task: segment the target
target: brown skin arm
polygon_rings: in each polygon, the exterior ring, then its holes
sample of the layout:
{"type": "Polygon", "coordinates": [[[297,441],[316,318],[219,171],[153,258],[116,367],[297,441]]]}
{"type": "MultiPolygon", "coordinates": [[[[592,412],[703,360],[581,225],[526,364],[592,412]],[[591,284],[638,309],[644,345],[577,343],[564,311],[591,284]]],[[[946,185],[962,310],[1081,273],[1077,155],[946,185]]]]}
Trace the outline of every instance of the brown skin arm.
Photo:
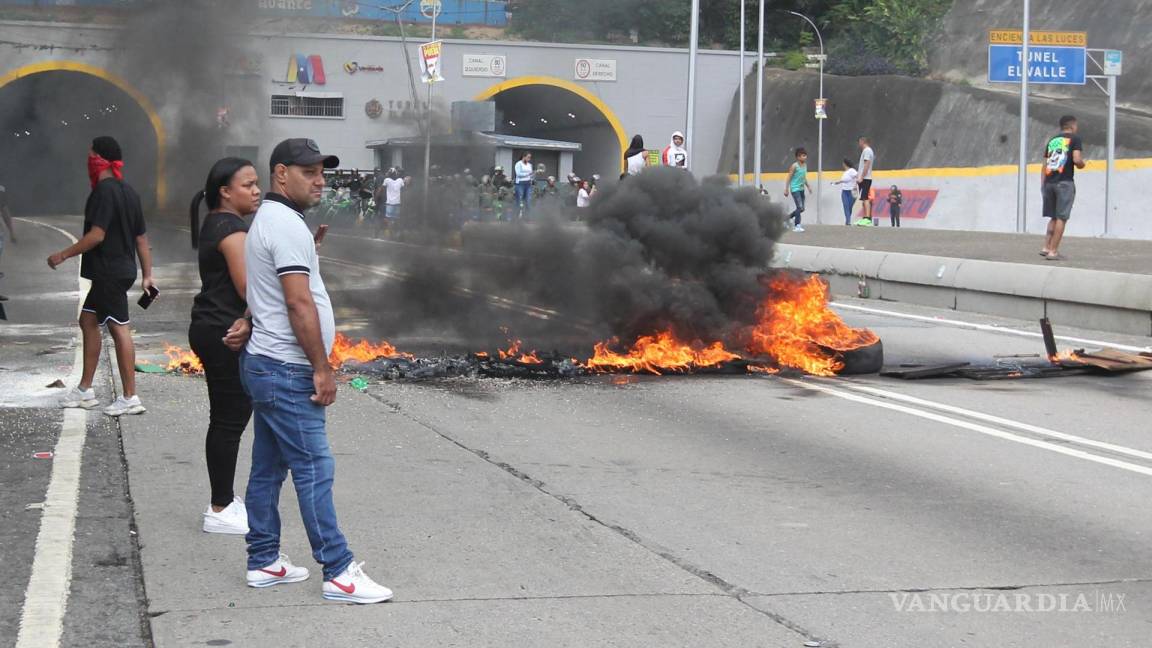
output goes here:
{"type": "Polygon", "coordinates": [[[146,292],[155,287],[152,273],[153,267],[151,250],[147,235],[141,235],[136,237],[136,246],[142,272],[142,287],[146,292]]]}
{"type": "Polygon", "coordinates": [[[1078,150],[1074,150],[1072,153],[1072,159],[1073,163],[1077,169],[1081,169],[1085,168],[1085,162],[1082,155],[1082,151],[1078,150]]]}
{"type": "MultiPolygon", "coordinates": [[[[236,232],[224,238],[218,245],[218,249],[225,258],[231,280],[237,293],[242,299],[246,299],[246,267],[244,253],[246,233],[242,232],[236,232]]],[[[251,325],[245,317],[235,321],[228,330],[223,340],[224,344],[231,350],[238,352],[245,346],[251,334],[251,325]]]]}
{"type": "Polygon", "coordinates": [[[56,269],[60,265],[67,259],[83,254],[93,249],[99,245],[104,241],[106,232],[101,228],[94,226],[76,243],[61,251],[49,256],[47,260],[48,264],[52,269],[56,269]]]}
{"type": "Polygon", "coordinates": [[[300,273],[285,274],[280,277],[291,326],[298,342],[313,368],[315,393],[311,398],[314,403],[325,406],[333,404],[336,398],[335,374],[328,362],[322,338],[318,311],[312,297],[308,275],[300,273]]]}

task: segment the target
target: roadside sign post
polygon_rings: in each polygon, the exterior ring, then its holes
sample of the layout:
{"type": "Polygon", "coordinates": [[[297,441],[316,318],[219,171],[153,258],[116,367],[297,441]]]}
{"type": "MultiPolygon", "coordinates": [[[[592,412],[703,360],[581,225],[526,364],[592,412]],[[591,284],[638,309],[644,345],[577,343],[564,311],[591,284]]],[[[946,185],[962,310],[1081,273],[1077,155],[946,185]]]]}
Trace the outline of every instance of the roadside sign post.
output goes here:
{"type": "MultiPolygon", "coordinates": [[[[434,70],[430,70],[423,54],[423,45],[422,47],[422,61],[424,61],[424,74],[428,74],[427,86],[427,105],[426,109],[427,119],[424,168],[423,193],[423,205],[426,214],[429,193],[431,157],[432,121],[432,111],[433,89],[439,75],[439,62],[434,70]]],[[[431,40],[429,44],[436,43],[436,23],[442,9],[442,0],[420,0],[420,10],[423,16],[431,18],[431,40]]],[[[440,60],[444,59],[441,51],[439,51],[440,60]]]]}
{"type": "Polygon", "coordinates": [[[1103,235],[1108,236],[1111,232],[1110,226],[1112,213],[1114,208],[1112,186],[1115,162],[1116,119],[1117,99],[1117,80],[1122,71],[1123,53],[1117,50],[1088,49],[1088,58],[1099,70],[1100,74],[1090,74],[1088,78],[1108,96],[1107,150],[1105,184],[1105,209],[1103,225],[1103,235]],[[1106,87],[1100,83],[1101,79],[1106,82],[1106,87]]]}

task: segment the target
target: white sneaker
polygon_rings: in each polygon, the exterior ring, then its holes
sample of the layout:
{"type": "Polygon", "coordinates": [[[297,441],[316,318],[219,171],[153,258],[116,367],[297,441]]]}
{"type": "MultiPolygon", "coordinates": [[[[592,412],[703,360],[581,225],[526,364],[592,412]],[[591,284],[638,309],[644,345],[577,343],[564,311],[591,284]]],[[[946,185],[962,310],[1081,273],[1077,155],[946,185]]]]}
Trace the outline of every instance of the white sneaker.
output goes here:
{"type": "Polygon", "coordinates": [[[142,404],[138,395],[134,395],[131,399],[126,399],[122,396],[118,397],[115,401],[104,409],[103,413],[109,416],[116,417],[124,415],[138,415],[146,412],[146,408],[142,404]]]}
{"type": "Polygon", "coordinates": [[[802,226],[798,225],[793,228],[793,232],[798,232],[796,233],[805,232],[805,230],[802,226]]]}
{"type": "Polygon", "coordinates": [[[393,592],[388,588],[376,583],[361,570],[362,563],[352,562],[340,575],[323,583],[322,590],[325,599],[364,604],[378,603],[390,600],[393,596],[393,592]]]}
{"type": "Polygon", "coordinates": [[[210,533],[244,535],[249,532],[246,509],[242,500],[236,496],[233,502],[219,512],[213,511],[210,505],[203,514],[203,532],[210,533]]]}
{"type": "Polygon", "coordinates": [[[306,580],[310,575],[308,569],[293,565],[285,554],[280,553],[278,559],[270,565],[260,569],[247,571],[247,583],[249,587],[262,588],[284,583],[294,583],[306,580]]]}
{"type": "Polygon", "coordinates": [[[60,406],[63,408],[72,408],[91,409],[100,405],[93,388],[82,390],[77,387],[72,387],[60,400],[60,406]]]}

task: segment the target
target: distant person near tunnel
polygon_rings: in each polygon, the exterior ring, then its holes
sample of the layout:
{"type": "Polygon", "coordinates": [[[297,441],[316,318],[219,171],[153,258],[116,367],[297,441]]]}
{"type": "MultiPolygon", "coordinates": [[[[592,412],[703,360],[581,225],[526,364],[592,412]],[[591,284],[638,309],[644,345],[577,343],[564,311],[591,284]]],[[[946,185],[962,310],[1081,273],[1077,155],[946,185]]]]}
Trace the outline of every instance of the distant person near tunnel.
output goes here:
{"type": "Polygon", "coordinates": [[[1077,194],[1074,179],[1076,169],[1082,169],[1086,166],[1082,154],[1083,148],[1082,141],[1078,134],[1078,124],[1075,116],[1065,115],[1059,121],[1061,133],[1050,139],[1046,145],[1042,181],[1043,216],[1049,219],[1044,249],[1040,253],[1046,260],[1055,261],[1063,260],[1059,248],[1077,194]]]}
{"type": "Polygon", "coordinates": [[[901,228],[900,219],[903,201],[902,193],[896,185],[891,185],[886,201],[887,200],[890,216],[890,223],[892,227],[901,228]]]}
{"type": "Polygon", "coordinates": [[[637,134],[632,139],[629,147],[624,154],[624,162],[627,176],[635,176],[642,172],[646,167],[648,163],[647,154],[642,136],[637,134]]]}
{"type": "Polygon", "coordinates": [[[518,218],[522,219],[528,214],[530,207],[530,200],[535,176],[535,172],[532,162],[532,153],[524,152],[518,162],[514,166],[514,189],[518,212],[518,218]]]}
{"type": "Polygon", "coordinates": [[[119,144],[113,137],[101,136],[93,140],[88,158],[88,171],[92,189],[86,203],[82,238],[77,243],[48,257],[48,265],[55,270],[68,258],[82,255],[80,272],[82,277],[91,281],[91,287],[84,301],[79,319],[83,343],[83,369],[80,382],[61,399],[61,407],[91,409],[100,404],[92,387],[100,355],[102,340],[100,327],[105,325],[114,342],[122,385],[122,394],[102,411],[110,416],[143,414],[145,409],[136,393],[134,344],[129,326],[128,292],[136,282],[138,257],[142,274],[142,287],[146,293],[154,293],[156,288],[152,275],[152,260],[140,198],[134,189],[123,181],[123,155],[119,144]]]}
{"type": "Polygon", "coordinates": [[[863,206],[863,213],[861,225],[872,225],[873,213],[873,196],[872,191],[873,173],[875,162],[875,154],[871,144],[871,138],[862,135],[858,140],[858,144],[861,151],[860,160],[857,168],[858,176],[859,195],[863,206]]]}
{"type": "Polygon", "coordinates": [[[687,170],[688,166],[688,150],[684,147],[685,139],[683,133],[678,130],[672,134],[670,145],[663,150],[662,155],[662,161],[663,165],[687,170]]]}
{"type": "Polygon", "coordinates": [[[853,208],[858,196],[859,187],[858,184],[858,173],[852,161],[847,158],[843,159],[844,172],[840,180],[832,183],[841,187],[841,194],[842,204],[846,226],[850,226],[853,208]]]}
{"type": "Polygon", "coordinates": [[[808,155],[806,149],[800,147],[795,150],[795,161],[791,166],[786,180],[785,197],[791,197],[794,202],[795,208],[790,217],[793,223],[793,232],[805,232],[801,224],[803,211],[805,211],[806,195],[811,188],[807,181],[807,168],[806,164],[808,155]]]}

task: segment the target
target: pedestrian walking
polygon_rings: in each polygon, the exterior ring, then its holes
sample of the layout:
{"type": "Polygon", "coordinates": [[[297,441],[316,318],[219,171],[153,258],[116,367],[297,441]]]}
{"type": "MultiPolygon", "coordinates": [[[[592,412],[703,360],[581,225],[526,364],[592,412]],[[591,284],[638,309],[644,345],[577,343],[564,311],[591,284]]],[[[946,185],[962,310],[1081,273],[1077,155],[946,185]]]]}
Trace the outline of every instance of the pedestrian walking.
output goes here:
{"type": "Polygon", "coordinates": [[[790,167],[786,181],[785,196],[791,196],[794,202],[795,208],[791,215],[794,232],[804,232],[801,222],[806,202],[806,192],[812,190],[807,181],[807,168],[806,163],[808,155],[805,148],[801,147],[794,150],[795,161],[790,167]]]}
{"type": "Polygon", "coordinates": [[[627,175],[634,176],[642,172],[646,167],[648,163],[647,153],[642,136],[637,134],[632,139],[629,147],[624,154],[624,162],[627,175]]]}
{"type": "Polygon", "coordinates": [[[82,333],[83,367],[80,382],[61,399],[61,407],[90,409],[100,405],[92,386],[99,360],[102,342],[101,326],[105,327],[114,343],[123,393],[102,411],[109,416],[142,414],[146,411],[135,389],[135,353],[130,324],[127,293],[136,282],[138,258],[145,294],[158,292],[152,274],[152,261],[140,199],[135,190],[123,180],[124,161],[120,144],[111,136],[100,136],[93,140],[88,158],[88,171],[92,190],[86,202],[82,238],[71,246],[48,257],[48,265],[55,270],[68,259],[82,254],[80,275],[92,282],[78,321],[82,333]]]}
{"type": "Polygon", "coordinates": [[[903,200],[902,193],[896,185],[892,185],[887,196],[887,200],[890,216],[890,223],[892,227],[901,228],[900,221],[903,200]]]}
{"type": "Polygon", "coordinates": [[[843,163],[844,171],[840,180],[832,183],[841,188],[841,197],[844,216],[846,226],[850,226],[854,204],[857,199],[859,190],[858,179],[858,173],[852,161],[845,157],[842,162],[843,163]]]}
{"type": "Polygon", "coordinates": [[[242,435],[251,417],[252,405],[240,381],[239,353],[250,336],[251,326],[247,318],[245,244],[249,218],[260,207],[261,195],[256,169],[248,160],[232,157],[219,160],[210,170],[204,188],[193,200],[190,211],[192,247],[197,249],[201,290],[194,298],[188,335],[190,347],[203,364],[209,399],[209,423],[205,441],[205,455],[210,487],[210,504],[203,514],[202,530],[207,533],[246,534],[249,530],[244,502],[234,494],[235,469],[242,435]],[[199,215],[202,201],[210,211],[200,225],[199,215]]]}
{"type": "Polygon", "coordinates": [[[535,174],[532,162],[532,153],[524,152],[518,162],[514,166],[514,189],[518,210],[518,218],[523,218],[528,213],[530,206],[530,200],[535,174]]]}
{"type": "Polygon", "coordinates": [[[863,220],[868,221],[868,225],[872,225],[873,211],[872,185],[875,160],[875,153],[871,146],[871,139],[866,136],[861,136],[858,140],[858,144],[861,151],[860,160],[858,166],[858,176],[859,194],[863,207],[863,220]]]}
{"type": "Polygon", "coordinates": [[[310,571],[295,565],[281,552],[279,498],[284,479],[291,472],[302,519],[315,560],[323,566],[323,598],[358,603],[375,603],[391,599],[392,591],[368,578],[353,556],[338,525],[332,494],[335,465],[325,430],[325,408],[336,401],[335,374],[328,361],[336,333],[332,305],[320,274],[315,241],[305,222],[304,212],[319,203],[325,183],[322,169],[337,167],[339,158],[322,154],[315,141],[308,139],[287,139],[276,146],[270,158],[270,191],[253,219],[244,245],[247,265],[247,300],[253,318],[252,335],[240,357],[241,380],[253,403],[254,429],[251,471],[246,491],[249,528],[247,585],[258,588],[307,580],[310,571]]]}
{"type": "Polygon", "coordinates": [[[688,167],[688,151],[684,146],[685,140],[682,132],[677,131],[672,134],[670,145],[663,150],[662,155],[662,162],[665,166],[669,166],[686,170],[688,167]]]}
{"type": "MultiPolygon", "coordinates": [[[[0,216],[2,218],[9,237],[6,239],[14,245],[17,241],[11,214],[8,204],[8,199],[6,189],[4,185],[0,185],[0,216]]],[[[4,230],[0,229],[0,258],[1,260],[6,243],[4,230]]],[[[7,297],[0,295],[0,302],[7,301],[7,297]]],[[[4,273],[0,271],[0,278],[3,278],[4,273]]]]}
{"type": "Polygon", "coordinates": [[[1063,260],[1059,248],[1076,197],[1075,170],[1085,168],[1082,140],[1078,134],[1078,122],[1074,116],[1066,115],[1059,120],[1061,132],[1049,140],[1046,146],[1042,178],[1043,216],[1049,219],[1044,248],[1040,253],[1046,260],[1055,261],[1063,260]]]}

